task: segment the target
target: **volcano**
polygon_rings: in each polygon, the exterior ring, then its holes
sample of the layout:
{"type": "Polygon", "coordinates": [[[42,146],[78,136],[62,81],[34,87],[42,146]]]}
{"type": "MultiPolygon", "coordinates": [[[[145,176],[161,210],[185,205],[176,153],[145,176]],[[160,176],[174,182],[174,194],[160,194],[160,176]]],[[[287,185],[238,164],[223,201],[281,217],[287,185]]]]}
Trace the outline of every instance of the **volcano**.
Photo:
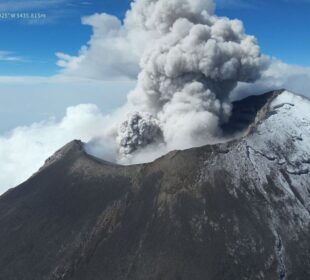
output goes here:
{"type": "Polygon", "coordinates": [[[54,154],[39,171],[23,184],[10,190],[0,197],[0,280],[172,280],[293,279],[306,280],[310,278],[310,100],[282,89],[258,96],[252,96],[235,103],[231,120],[223,126],[223,131],[234,139],[230,142],[171,152],[151,163],[128,166],[122,166],[103,161],[86,153],[82,141],[73,141],[54,154]]]}

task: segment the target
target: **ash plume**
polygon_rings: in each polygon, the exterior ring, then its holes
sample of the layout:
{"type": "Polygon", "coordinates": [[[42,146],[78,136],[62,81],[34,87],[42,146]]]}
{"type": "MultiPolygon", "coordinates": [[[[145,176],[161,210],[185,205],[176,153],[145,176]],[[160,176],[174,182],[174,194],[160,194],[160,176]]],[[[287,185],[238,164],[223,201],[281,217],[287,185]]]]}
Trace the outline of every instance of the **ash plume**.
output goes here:
{"type": "Polygon", "coordinates": [[[141,148],[148,146],[149,144],[153,144],[157,142],[162,142],[163,138],[161,130],[158,122],[152,115],[145,113],[140,113],[136,112],[131,114],[126,121],[122,123],[120,127],[117,141],[119,145],[120,149],[119,150],[121,154],[127,155],[131,154],[141,148]]]}
{"type": "Polygon", "coordinates": [[[144,148],[149,144],[158,141],[158,135],[162,135],[162,142],[166,143],[167,149],[180,149],[213,142],[222,134],[218,126],[229,119],[231,108],[229,95],[239,82],[253,82],[259,79],[268,62],[267,58],[261,55],[260,48],[255,37],[246,34],[242,22],[238,20],[233,20],[223,17],[219,17],[214,14],[215,4],[210,0],[135,0],[131,6],[131,10],[126,13],[125,26],[129,33],[134,34],[134,30],[142,30],[139,34],[152,43],[146,45],[140,62],[141,70],[139,74],[136,88],[129,94],[127,106],[134,109],[138,113],[121,124],[117,134],[120,158],[144,148]],[[142,131],[132,125],[135,121],[144,125],[142,131]],[[149,116],[144,120],[143,115],[149,116]]]}

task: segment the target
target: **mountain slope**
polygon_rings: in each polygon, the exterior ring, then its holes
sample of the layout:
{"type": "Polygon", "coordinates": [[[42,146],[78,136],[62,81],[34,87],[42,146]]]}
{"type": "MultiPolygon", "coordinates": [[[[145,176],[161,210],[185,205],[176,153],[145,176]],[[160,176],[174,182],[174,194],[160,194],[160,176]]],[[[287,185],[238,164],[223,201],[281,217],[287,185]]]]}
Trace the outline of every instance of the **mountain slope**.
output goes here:
{"type": "Polygon", "coordinates": [[[260,96],[248,98],[235,104],[235,110],[227,133],[234,133],[244,128],[243,137],[228,143],[169,153],[152,163],[125,167],[101,161],[86,154],[80,141],[73,141],[50,158],[42,169],[23,184],[0,197],[0,279],[81,280],[138,280],[142,279],[169,280],[205,279],[209,280],[242,279],[310,279],[310,107],[310,101],[286,91],[277,91],[260,96]]]}

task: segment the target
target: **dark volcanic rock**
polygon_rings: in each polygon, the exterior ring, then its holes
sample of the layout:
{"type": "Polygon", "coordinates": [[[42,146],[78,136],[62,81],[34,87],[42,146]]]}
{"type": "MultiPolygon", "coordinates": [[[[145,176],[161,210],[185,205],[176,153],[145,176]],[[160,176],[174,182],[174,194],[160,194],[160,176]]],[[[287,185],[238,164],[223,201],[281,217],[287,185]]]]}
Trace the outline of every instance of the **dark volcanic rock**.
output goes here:
{"type": "Polygon", "coordinates": [[[80,141],[71,142],[49,159],[43,168],[26,182],[16,188],[9,191],[0,198],[0,280],[170,280],[295,279],[310,280],[310,206],[309,143],[310,127],[309,119],[299,114],[310,102],[286,92],[263,96],[258,107],[251,102],[246,104],[255,108],[234,119],[237,128],[238,117],[244,123],[238,127],[247,130],[243,138],[227,143],[170,153],[152,163],[125,167],[101,161],[86,154],[80,141]],[[245,119],[251,120],[246,126],[245,119]]]}

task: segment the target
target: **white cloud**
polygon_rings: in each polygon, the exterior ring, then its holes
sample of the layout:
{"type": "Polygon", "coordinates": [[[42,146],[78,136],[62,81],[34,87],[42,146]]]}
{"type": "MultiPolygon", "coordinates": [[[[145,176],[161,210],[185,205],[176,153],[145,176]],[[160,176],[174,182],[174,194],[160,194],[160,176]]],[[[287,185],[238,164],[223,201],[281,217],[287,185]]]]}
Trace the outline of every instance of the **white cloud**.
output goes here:
{"type": "Polygon", "coordinates": [[[40,9],[47,8],[59,5],[71,1],[65,0],[37,0],[23,1],[19,0],[3,1],[4,0],[0,1],[0,11],[3,12],[24,11],[28,11],[32,9],[40,9]]]}
{"type": "MultiPolygon", "coordinates": [[[[92,83],[95,81],[86,77],[72,77],[64,75],[55,75],[53,76],[0,76],[0,85],[3,84],[11,84],[15,83],[22,84],[41,84],[39,83],[57,84],[80,83],[92,83]]],[[[97,80],[96,83],[102,83],[109,82],[108,80],[97,80]]]]}
{"type": "Polygon", "coordinates": [[[69,107],[64,118],[59,122],[51,120],[33,124],[27,127],[18,127],[8,134],[0,137],[0,194],[9,188],[17,185],[25,180],[42,166],[45,160],[50,156],[58,149],[73,139],[80,139],[84,141],[88,141],[99,134],[106,129],[108,117],[101,114],[98,108],[94,105],[89,105],[85,104],[74,107],[69,107]]]}
{"type": "Polygon", "coordinates": [[[92,16],[83,18],[83,24],[92,26],[93,30],[93,34],[87,46],[82,46],[78,56],[72,56],[62,53],[57,53],[58,60],[57,65],[63,68],[63,75],[67,76],[84,77],[95,79],[121,79],[136,78],[139,71],[139,55],[135,46],[131,42],[127,32],[122,25],[120,20],[116,17],[105,14],[96,14],[92,16]]]}
{"type": "Polygon", "coordinates": [[[13,52],[8,51],[0,50],[0,61],[13,62],[24,62],[28,61],[24,58],[20,56],[18,56],[13,52]]]}
{"type": "Polygon", "coordinates": [[[57,53],[58,60],[57,65],[63,68],[62,74],[65,76],[80,77],[103,80],[118,79],[136,79],[140,69],[139,65],[140,57],[147,45],[152,43],[154,36],[150,36],[141,26],[132,26],[132,23],[128,18],[123,25],[117,17],[102,13],[83,18],[82,23],[93,27],[93,33],[90,40],[86,45],[82,46],[77,56],[68,55],[61,52],[57,53]]]}
{"type": "Polygon", "coordinates": [[[262,77],[257,82],[250,84],[239,84],[238,88],[234,91],[232,95],[232,99],[239,99],[248,96],[248,95],[265,93],[265,92],[277,89],[286,89],[291,91],[305,96],[310,98],[310,67],[304,67],[296,65],[291,65],[274,58],[271,60],[270,67],[264,72],[262,77]]]}

